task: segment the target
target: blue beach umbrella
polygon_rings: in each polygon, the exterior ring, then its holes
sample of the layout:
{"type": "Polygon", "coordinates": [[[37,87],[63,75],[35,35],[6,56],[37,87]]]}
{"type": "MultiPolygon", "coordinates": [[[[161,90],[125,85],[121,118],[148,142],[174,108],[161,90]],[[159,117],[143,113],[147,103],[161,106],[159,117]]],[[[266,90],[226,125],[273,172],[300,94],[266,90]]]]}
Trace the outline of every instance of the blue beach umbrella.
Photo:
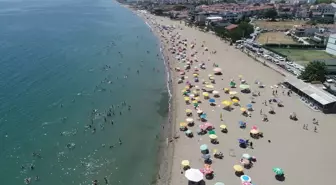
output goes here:
{"type": "Polygon", "coordinates": [[[202,119],[206,119],[207,115],[206,117],[206,113],[205,115],[204,113],[200,115],[201,120],[202,119]]]}
{"type": "Polygon", "coordinates": [[[246,126],[246,123],[242,121],[239,121],[239,125],[242,126],[246,126]]]}
{"type": "Polygon", "coordinates": [[[246,144],[246,141],[243,139],[238,139],[240,145],[241,144],[246,144]]]}
{"type": "Polygon", "coordinates": [[[248,108],[252,108],[252,104],[247,104],[246,107],[248,108]]]}
{"type": "Polygon", "coordinates": [[[205,144],[204,144],[200,146],[200,150],[202,150],[203,151],[208,149],[208,146],[205,144]]]}
{"type": "Polygon", "coordinates": [[[242,182],[251,182],[251,178],[250,177],[246,175],[242,175],[240,178],[242,182]]]}
{"type": "Polygon", "coordinates": [[[209,99],[210,104],[211,103],[215,103],[215,99],[209,99]]]}
{"type": "Polygon", "coordinates": [[[202,155],[202,158],[206,160],[210,159],[211,157],[211,155],[209,154],[206,154],[202,155]]]}

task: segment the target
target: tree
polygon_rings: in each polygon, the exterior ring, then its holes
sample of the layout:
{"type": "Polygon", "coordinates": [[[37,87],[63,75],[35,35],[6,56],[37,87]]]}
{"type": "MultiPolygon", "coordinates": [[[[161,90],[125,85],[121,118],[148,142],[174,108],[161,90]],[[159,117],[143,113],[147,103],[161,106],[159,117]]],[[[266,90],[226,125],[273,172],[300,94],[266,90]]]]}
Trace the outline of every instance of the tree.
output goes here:
{"type": "Polygon", "coordinates": [[[327,69],[326,64],[323,62],[317,61],[313,61],[308,64],[305,69],[301,74],[299,77],[301,79],[305,81],[311,82],[314,81],[319,81],[323,83],[326,79],[325,74],[326,76],[327,69]]]}
{"type": "Polygon", "coordinates": [[[273,20],[275,20],[275,18],[276,18],[278,14],[276,10],[274,9],[270,9],[268,10],[264,13],[264,17],[269,18],[273,20]]]}

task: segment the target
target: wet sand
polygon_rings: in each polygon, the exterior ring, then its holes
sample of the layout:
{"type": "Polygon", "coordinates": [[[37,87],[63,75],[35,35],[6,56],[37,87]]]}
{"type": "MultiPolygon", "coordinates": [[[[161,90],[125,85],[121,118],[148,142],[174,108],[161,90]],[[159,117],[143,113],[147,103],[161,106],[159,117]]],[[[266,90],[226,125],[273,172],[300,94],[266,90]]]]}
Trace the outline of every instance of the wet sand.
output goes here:
{"type": "MultiPolygon", "coordinates": [[[[181,34],[181,39],[188,39],[187,54],[198,50],[197,58],[199,62],[194,64],[191,68],[204,62],[207,68],[199,72],[200,83],[193,83],[192,70],[185,73],[192,84],[202,87],[202,79],[208,81],[208,75],[213,73],[213,62],[223,69],[223,75],[215,76],[216,82],[214,89],[220,92],[220,98],[215,98],[218,106],[210,106],[207,100],[200,96],[202,101],[200,108],[208,115],[208,121],[215,126],[219,144],[215,145],[211,144],[208,135],[199,136],[195,133],[201,122],[196,119],[197,114],[191,105],[186,105],[181,92],[185,86],[186,79],[183,84],[177,84],[177,79],[181,78],[178,73],[172,70],[173,90],[173,118],[172,122],[175,129],[172,133],[181,137],[168,143],[169,148],[174,147],[174,151],[168,150],[166,155],[170,155],[172,161],[163,161],[167,165],[172,164],[171,177],[169,168],[160,172],[158,184],[167,184],[167,180],[171,184],[177,185],[188,184],[187,180],[181,172],[181,160],[189,160],[192,168],[204,168],[199,147],[203,144],[207,144],[211,152],[214,148],[224,153],[224,159],[213,159],[212,167],[215,173],[214,180],[205,180],[205,184],[213,184],[217,182],[223,182],[227,184],[239,184],[240,180],[234,173],[233,165],[238,164],[242,154],[247,153],[258,158],[252,168],[244,170],[245,174],[251,176],[253,184],[282,184],[286,185],[295,184],[323,184],[328,183],[333,172],[333,156],[335,150],[330,143],[336,138],[333,134],[335,127],[335,115],[326,115],[312,110],[300,101],[298,95],[287,96],[288,89],[279,86],[277,96],[283,103],[284,107],[279,107],[275,104],[265,106],[263,102],[273,97],[271,86],[284,81],[284,77],[278,73],[256,62],[238,50],[211,34],[202,32],[194,28],[187,27],[182,23],[164,18],[146,14],[140,16],[156,30],[158,25],[175,25],[183,29],[176,29],[172,32],[181,34]],[[256,103],[253,104],[254,110],[251,117],[242,116],[239,106],[233,106],[234,110],[230,112],[224,110],[220,102],[227,100],[231,97],[223,92],[223,88],[229,87],[229,83],[232,78],[239,83],[238,75],[242,75],[244,79],[250,84],[252,90],[260,91],[261,96],[255,98],[256,103]],[[187,117],[184,112],[187,108],[193,110],[193,117],[195,121],[195,127],[189,127],[194,133],[194,138],[187,138],[184,133],[179,130],[179,123],[184,122],[187,117]],[[256,140],[249,137],[249,131],[255,124],[264,134],[264,138],[256,140]],[[277,181],[274,177],[273,167],[281,167],[285,172],[285,182],[277,181]],[[243,149],[238,146],[238,138],[248,139],[253,142],[254,149],[249,148],[243,149]],[[221,133],[218,126],[222,124],[226,124],[228,128],[228,134],[221,133]],[[263,122],[260,113],[261,108],[268,116],[269,122],[263,122]],[[289,120],[289,114],[295,112],[300,120],[296,121],[289,120]],[[239,128],[238,121],[248,122],[245,130],[239,128]],[[257,87],[255,80],[262,81],[266,87],[262,89],[257,87]],[[272,106],[277,114],[272,115],[267,113],[272,106]],[[190,50],[190,41],[196,42],[195,49],[190,50]],[[312,123],[313,118],[319,119],[319,125],[317,126],[312,123]],[[205,51],[200,45],[204,44],[210,51],[205,51]],[[303,124],[308,124],[308,130],[303,129],[303,124]],[[221,112],[223,116],[223,121],[219,120],[221,112]],[[315,126],[317,127],[317,133],[313,132],[315,126]],[[216,49],[217,54],[210,54],[216,49]],[[159,181],[164,177],[165,181],[159,181]]],[[[168,54],[167,49],[164,53],[169,60],[171,69],[178,67],[183,68],[184,64],[175,59],[176,55],[168,54]]],[[[240,89],[236,87],[242,108],[249,103],[252,95],[240,93],[240,89]]],[[[166,49],[172,47],[171,42],[167,43],[164,38],[160,38],[166,49]]],[[[168,33],[164,30],[164,37],[170,37],[168,33]]]]}

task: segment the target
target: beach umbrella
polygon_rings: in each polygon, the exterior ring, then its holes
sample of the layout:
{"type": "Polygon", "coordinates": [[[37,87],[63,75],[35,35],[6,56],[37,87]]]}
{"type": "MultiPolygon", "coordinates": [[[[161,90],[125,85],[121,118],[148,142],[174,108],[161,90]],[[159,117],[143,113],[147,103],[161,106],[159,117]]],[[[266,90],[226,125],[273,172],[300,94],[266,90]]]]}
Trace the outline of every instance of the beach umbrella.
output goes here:
{"type": "Polygon", "coordinates": [[[211,127],[212,129],[213,125],[211,123],[207,122],[206,124],[205,122],[205,127],[207,128],[211,127]]]}
{"type": "Polygon", "coordinates": [[[205,87],[209,89],[213,89],[215,87],[212,85],[206,85],[205,87]]]}
{"type": "Polygon", "coordinates": [[[192,123],[193,121],[193,119],[192,118],[188,118],[185,120],[189,123],[192,123]]]}
{"type": "Polygon", "coordinates": [[[243,167],[240,165],[235,165],[234,164],[233,169],[238,172],[242,172],[243,171],[243,167]]]}
{"type": "Polygon", "coordinates": [[[202,157],[203,159],[207,160],[211,158],[211,155],[209,154],[203,154],[202,157]]]}
{"type": "Polygon", "coordinates": [[[232,99],[233,104],[234,103],[238,103],[240,101],[236,99],[232,99]]]}
{"type": "Polygon", "coordinates": [[[193,132],[191,130],[187,130],[186,132],[185,130],[185,134],[191,134],[193,132]]]}
{"type": "Polygon", "coordinates": [[[249,182],[242,182],[242,185],[253,185],[249,182]]]}
{"type": "Polygon", "coordinates": [[[193,104],[194,107],[198,107],[199,104],[195,102],[193,104]]]}
{"type": "Polygon", "coordinates": [[[206,119],[207,115],[206,117],[206,113],[205,115],[204,113],[200,115],[201,120],[202,119],[206,119]]]}
{"type": "Polygon", "coordinates": [[[229,85],[231,86],[229,87],[233,87],[236,86],[236,83],[232,81],[231,81],[229,85]]]}
{"type": "Polygon", "coordinates": [[[217,135],[211,134],[209,136],[210,139],[217,139],[218,138],[217,135]]]}
{"type": "Polygon", "coordinates": [[[199,125],[199,128],[203,130],[207,129],[206,128],[205,125],[199,125]]]}
{"type": "Polygon", "coordinates": [[[210,99],[209,100],[210,103],[215,103],[216,100],[212,98],[210,99]]]}
{"type": "Polygon", "coordinates": [[[238,75],[239,78],[243,78],[243,75],[238,75]]]}
{"type": "Polygon", "coordinates": [[[246,175],[242,175],[240,178],[242,182],[251,182],[251,178],[250,177],[246,175]]]}
{"type": "Polygon", "coordinates": [[[208,149],[208,146],[205,144],[204,144],[200,146],[200,150],[203,151],[208,149]]]}
{"type": "Polygon", "coordinates": [[[196,73],[194,73],[193,76],[196,77],[199,75],[196,73]]]}
{"type": "Polygon", "coordinates": [[[218,68],[214,68],[213,71],[216,73],[218,73],[222,72],[222,69],[217,67],[218,68]]]}
{"type": "Polygon", "coordinates": [[[189,94],[190,99],[191,98],[194,98],[196,96],[193,94],[189,94]]]}
{"type": "Polygon", "coordinates": [[[245,84],[241,84],[239,87],[242,89],[249,89],[250,87],[250,86],[245,84]]]}
{"type": "Polygon", "coordinates": [[[258,134],[260,132],[258,130],[254,129],[253,129],[249,132],[252,134],[258,134]]]}
{"type": "Polygon", "coordinates": [[[219,92],[215,90],[216,91],[211,92],[215,95],[218,95],[219,93],[219,92]]]}
{"type": "Polygon", "coordinates": [[[213,170],[210,168],[204,168],[200,171],[204,174],[209,174],[213,173],[213,170]]]}
{"type": "Polygon", "coordinates": [[[224,92],[229,92],[230,90],[228,88],[224,88],[224,92]]]}
{"type": "Polygon", "coordinates": [[[238,93],[235,91],[230,91],[229,94],[232,95],[236,95],[238,93]]]}
{"type": "Polygon", "coordinates": [[[184,99],[185,101],[189,101],[191,99],[189,97],[185,97],[184,99]]]}
{"type": "Polygon", "coordinates": [[[180,127],[186,127],[187,125],[187,123],[183,122],[181,122],[180,125],[180,127]]]}
{"type": "Polygon", "coordinates": [[[248,154],[246,153],[242,155],[242,158],[249,159],[252,157],[248,154]]]}
{"type": "Polygon", "coordinates": [[[208,78],[211,80],[213,80],[216,79],[212,76],[208,78]]]}
{"type": "Polygon", "coordinates": [[[247,104],[246,107],[250,109],[252,108],[252,104],[247,104]]]}
{"type": "Polygon", "coordinates": [[[197,112],[198,114],[202,114],[204,112],[200,109],[198,109],[197,112]]]}
{"type": "Polygon", "coordinates": [[[245,122],[241,121],[239,121],[239,126],[245,126],[247,124],[245,122]]]}
{"type": "Polygon", "coordinates": [[[225,106],[231,106],[232,102],[230,101],[229,101],[226,100],[221,103],[225,106]]]}
{"type": "Polygon", "coordinates": [[[243,108],[243,107],[239,109],[243,112],[247,111],[246,110],[246,108],[243,108]]]}
{"type": "Polygon", "coordinates": [[[186,170],[185,173],[185,177],[190,181],[194,182],[198,182],[202,180],[203,180],[203,174],[200,170],[191,168],[191,169],[186,170]]]}
{"type": "Polygon", "coordinates": [[[214,130],[210,130],[208,133],[209,135],[214,134],[216,134],[214,130]]]}
{"type": "Polygon", "coordinates": [[[186,109],[186,113],[192,113],[192,110],[190,109],[186,109]]]}
{"type": "Polygon", "coordinates": [[[209,96],[209,93],[205,92],[203,92],[203,96],[209,96]]]}
{"type": "Polygon", "coordinates": [[[283,175],[284,173],[283,169],[276,167],[277,168],[273,168],[273,172],[277,173],[275,174],[278,175],[283,175]]]}
{"type": "Polygon", "coordinates": [[[183,160],[181,163],[182,166],[189,166],[190,164],[191,163],[187,160],[183,160]]]}
{"type": "Polygon", "coordinates": [[[227,127],[227,126],[223,124],[221,125],[220,126],[221,129],[226,129],[227,127]]]}
{"type": "Polygon", "coordinates": [[[222,182],[217,182],[213,185],[226,185],[222,182]]]}
{"type": "Polygon", "coordinates": [[[241,144],[246,144],[246,141],[243,139],[238,139],[240,145],[241,144]]]}

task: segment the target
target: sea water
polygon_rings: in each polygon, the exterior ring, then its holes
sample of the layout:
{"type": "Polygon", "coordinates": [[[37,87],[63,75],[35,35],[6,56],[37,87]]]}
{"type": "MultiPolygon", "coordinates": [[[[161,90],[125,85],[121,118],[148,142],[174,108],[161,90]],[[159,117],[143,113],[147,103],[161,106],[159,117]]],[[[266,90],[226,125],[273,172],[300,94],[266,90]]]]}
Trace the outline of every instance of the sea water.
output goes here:
{"type": "Polygon", "coordinates": [[[160,54],[158,42],[147,25],[133,13],[110,0],[38,0],[16,1],[0,0],[0,173],[1,184],[19,185],[24,183],[24,178],[31,178],[31,184],[65,185],[74,184],[92,184],[92,180],[98,180],[100,184],[105,184],[105,177],[109,184],[129,185],[133,184],[144,185],[153,183],[157,169],[157,157],[160,131],[166,120],[168,107],[168,93],[166,83],[165,67],[160,54]]]}

